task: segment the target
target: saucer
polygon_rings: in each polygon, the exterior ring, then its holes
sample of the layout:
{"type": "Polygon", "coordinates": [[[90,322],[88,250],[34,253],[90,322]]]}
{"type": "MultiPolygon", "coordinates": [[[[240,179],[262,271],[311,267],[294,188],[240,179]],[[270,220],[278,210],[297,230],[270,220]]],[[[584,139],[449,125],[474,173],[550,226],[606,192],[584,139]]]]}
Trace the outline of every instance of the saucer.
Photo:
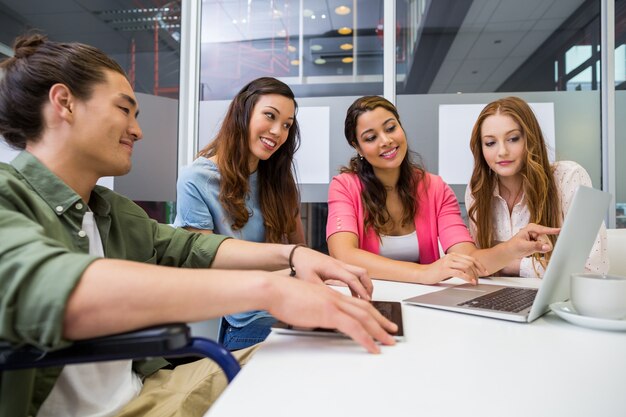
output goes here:
{"type": "Polygon", "coordinates": [[[578,314],[569,301],[565,302],[557,302],[550,305],[552,311],[561,318],[573,324],[584,327],[601,330],[620,331],[626,331],[626,319],[608,319],[585,316],[578,314]]]}

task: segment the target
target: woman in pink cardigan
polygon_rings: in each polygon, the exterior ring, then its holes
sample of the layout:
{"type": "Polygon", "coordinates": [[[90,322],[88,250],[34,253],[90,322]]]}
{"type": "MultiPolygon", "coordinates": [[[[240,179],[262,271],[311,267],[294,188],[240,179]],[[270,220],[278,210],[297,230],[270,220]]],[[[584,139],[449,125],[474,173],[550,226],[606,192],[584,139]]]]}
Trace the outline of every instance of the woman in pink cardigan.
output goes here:
{"type": "Polygon", "coordinates": [[[330,255],[343,261],[367,268],[371,276],[381,279],[426,284],[433,284],[454,276],[476,284],[478,276],[485,276],[501,269],[512,260],[538,252],[544,253],[553,249],[545,234],[559,233],[557,229],[530,224],[508,241],[488,249],[477,249],[461,217],[457,200],[449,186],[438,176],[429,173],[410,160],[406,137],[396,107],[381,96],[367,96],[356,100],[348,110],[345,122],[345,135],[348,142],[358,153],[330,184],[328,206],[327,238],[330,255]],[[445,255],[440,258],[439,241],[445,255]]]}

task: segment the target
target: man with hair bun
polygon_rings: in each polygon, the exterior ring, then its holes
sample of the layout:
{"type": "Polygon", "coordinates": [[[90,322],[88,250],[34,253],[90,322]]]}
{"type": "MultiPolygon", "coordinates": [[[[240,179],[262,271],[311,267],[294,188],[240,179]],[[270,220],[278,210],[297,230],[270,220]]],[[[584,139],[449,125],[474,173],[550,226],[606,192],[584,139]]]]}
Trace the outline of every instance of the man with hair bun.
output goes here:
{"type": "MultiPolygon", "coordinates": [[[[303,246],[251,243],[214,234],[205,235],[158,224],[130,200],[96,184],[100,177],[128,174],[135,143],[142,139],[138,103],[122,68],[100,50],[80,43],[57,43],[37,34],[16,39],[14,56],[0,63],[0,134],[9,145],[21,151],[11,163],[0,165],[0,339],[19,345],[29,344],[47,351],[69,346],[75,340],[104,336],[164,323],[198,321],[252,309],[268,310],[274,317],[297,326],[337,328],[375,354],[381,350],[375,341],[392,346],[395,325],[383,318],[368,302],[374,288],[365,270],[340,262],[303,246]],[[326,279],[341,280],[348,285],[356,297],[345,296],[320,284],[326,279]],[[296,279],[274,272],[289,266],[297,272],[296,279]]],[[[225,386],[225,379],[214,364],[205,359],[172,369],[138,374],[127,361],[67,366],[58,371],[3,372],[0,388],[13,394],[0,405],[0,416],[201,416],[225,386]],[[35,386],[29,399],[28,386],[35,386]],[[19,408],[23,401],[29,408],[19,408]]],[[[244,363],[254,347],[234,353],[244,363]]]]}

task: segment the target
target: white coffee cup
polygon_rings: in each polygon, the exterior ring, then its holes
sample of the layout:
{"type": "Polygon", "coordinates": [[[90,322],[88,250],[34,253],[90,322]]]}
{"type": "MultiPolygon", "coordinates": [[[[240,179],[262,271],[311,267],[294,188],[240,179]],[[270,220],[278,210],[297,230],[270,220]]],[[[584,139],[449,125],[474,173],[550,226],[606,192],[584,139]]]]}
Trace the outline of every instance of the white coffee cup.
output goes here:
{"type": "Polygon", "coordinates": [[[575,310],[580,314],[585,316],[609,319],[622,319],[626,318],[626,277],[614,275],[606,275],[590,273],[571,274],[570,289],[570,299],[575,310]]]}

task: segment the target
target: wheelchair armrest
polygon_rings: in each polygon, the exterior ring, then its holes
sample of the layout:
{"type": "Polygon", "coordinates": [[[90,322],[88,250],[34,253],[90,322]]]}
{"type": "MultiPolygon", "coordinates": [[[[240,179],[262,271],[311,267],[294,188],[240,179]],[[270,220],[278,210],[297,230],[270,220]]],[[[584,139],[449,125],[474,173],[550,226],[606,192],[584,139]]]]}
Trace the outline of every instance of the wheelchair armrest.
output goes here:
{"type": "Polygon", "coordinates": [[[140,359],[148,357],[171,357],[190,356],[207,357],[215,361],[226,372],[228,379],[232,380],[239,370],[239,364],[230,353],[220,345],[208,339],[196,338],[191,338],[189,327],[185,324],[170,324],[109,336],[77,341],[72,346],[59,350],[46,352],[31,346],[24,346],[16,348],[9,343],[0,341],[0,371],[56,366],[79,363],[131,359],[140,359]]]}

